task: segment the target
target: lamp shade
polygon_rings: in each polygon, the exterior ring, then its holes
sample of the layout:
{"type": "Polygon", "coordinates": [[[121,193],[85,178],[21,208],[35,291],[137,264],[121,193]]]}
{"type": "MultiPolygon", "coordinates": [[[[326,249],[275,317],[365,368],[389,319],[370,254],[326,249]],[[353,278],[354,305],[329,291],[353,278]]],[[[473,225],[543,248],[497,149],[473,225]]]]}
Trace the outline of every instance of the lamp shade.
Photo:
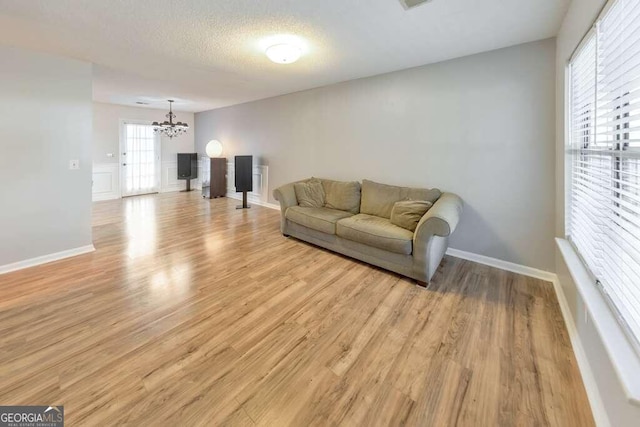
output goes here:
{"type": "Polygon", "coordinates": [[[217,140],[212,140],[207,143],[206,147],[206,151],[207,155],[211,158],[219,157],[222,153],[222,148],[223,150],[222,144],[217,140]]]}

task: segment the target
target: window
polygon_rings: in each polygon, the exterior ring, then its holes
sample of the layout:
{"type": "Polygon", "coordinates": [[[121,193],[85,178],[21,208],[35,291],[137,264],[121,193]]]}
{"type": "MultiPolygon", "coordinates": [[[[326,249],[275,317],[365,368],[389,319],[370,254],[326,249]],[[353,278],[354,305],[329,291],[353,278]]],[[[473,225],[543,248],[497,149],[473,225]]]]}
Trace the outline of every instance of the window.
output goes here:
{"type": "Polygon", "coordinates": [[[640,341],[640,0],[615,0],[603,13],[571,59],[569,67],[570,110],[568,127],[570,136],[566,154],[571,166],[567,200],[567,234],[593,276],[595,282],[615,311],[638,350],[640,341]]]}

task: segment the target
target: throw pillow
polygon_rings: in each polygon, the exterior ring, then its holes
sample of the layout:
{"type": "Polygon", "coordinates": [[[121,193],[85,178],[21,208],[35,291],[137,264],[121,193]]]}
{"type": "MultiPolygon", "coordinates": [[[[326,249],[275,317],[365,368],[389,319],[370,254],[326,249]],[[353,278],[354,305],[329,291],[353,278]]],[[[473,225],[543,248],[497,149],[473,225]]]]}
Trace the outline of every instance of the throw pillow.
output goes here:
{"type": "Polygon", "coordinates": [[[420,220],[424,215],[433,205],[433,203],[429,201],[422,201],[406,200],[396,202],[394,205],[391,213],[390,222],[395,225],[414,232],[420,220]]]}
{"type": "Polygon", "coordinates": [[[392,210],[395,202],[407,200],[412,200],[427,201],[435,203],[442,194],[438,189],[415,188],[395,186],[373,182],[365,179],[362,184],[362,192],[360,213],[372,215],[390,219],[392,210]]]}
{"type": "Polygon", "coordinates": [[[294,184],[294,189],[299,206],[304,207],[323,207],[325,203],[325,195],[323,187],[319,180],[311,180],[306,182],[294,184]]]}

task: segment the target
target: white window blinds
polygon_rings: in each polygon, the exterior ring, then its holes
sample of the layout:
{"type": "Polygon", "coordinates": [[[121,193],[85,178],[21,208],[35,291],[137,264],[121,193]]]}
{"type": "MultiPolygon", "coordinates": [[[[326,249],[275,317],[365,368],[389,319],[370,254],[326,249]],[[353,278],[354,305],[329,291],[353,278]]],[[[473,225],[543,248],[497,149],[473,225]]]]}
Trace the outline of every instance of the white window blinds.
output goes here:
{"type": "Polygon", "coordinates": [[[637,347],[640,337],[640,0],[617,0],[596,23],[595,29],[588,35],[570,62],[570,148],[568,152],[572,166],[570,188],[567,204],[567,231],[569,236],[637,347]]]}

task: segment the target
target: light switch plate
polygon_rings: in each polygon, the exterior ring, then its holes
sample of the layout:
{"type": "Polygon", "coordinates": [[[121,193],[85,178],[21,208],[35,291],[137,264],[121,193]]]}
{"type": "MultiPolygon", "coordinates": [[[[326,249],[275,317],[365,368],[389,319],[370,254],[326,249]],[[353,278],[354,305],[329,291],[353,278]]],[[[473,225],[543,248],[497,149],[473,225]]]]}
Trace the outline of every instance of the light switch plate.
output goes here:
{"type": "Polygon", "coordinates": [[[72,170],[77,170],[80,168],[79,164],[79,160],[75,159],[73,159],[69,161],[69,169],[72,170]]]}

